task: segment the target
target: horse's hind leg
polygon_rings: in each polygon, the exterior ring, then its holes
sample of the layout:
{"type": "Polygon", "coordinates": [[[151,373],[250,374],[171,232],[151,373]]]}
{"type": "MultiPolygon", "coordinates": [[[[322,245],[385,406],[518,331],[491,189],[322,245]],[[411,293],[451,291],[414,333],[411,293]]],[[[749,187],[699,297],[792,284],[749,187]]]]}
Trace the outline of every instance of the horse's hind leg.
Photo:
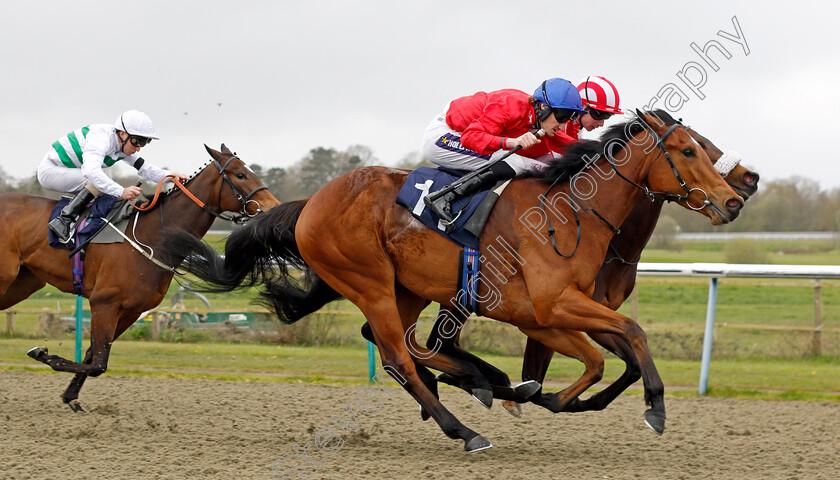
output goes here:
{"type": "MultiPolygon", "coordinates": [[[[435,375],[422,365],[416,364],[418,375],[426,387],[433,393],[436,398],[439,398],[438,389],[438,383],[435,375]]],[[[361,333],[364,338],[375,345],[377,344],[370,325],[367,321],[361,328],[361,333]]],[[[429,418],[429,414],[421,408],[421,417],[424,421],[429,418]]]]}
{"type": "MultiPolygon", "coordinates": [[[[72,411],[77,412],[83,412],[85,411],[78,400],[79,393],[88,375],[87,373],[77,373],[74,376],[69,385],[61,397],[62,401],[69,406],[72,411]]],[[[92,358],[91,349],[88,347],[83,363],[88,364],[91,362],[92,358]]]]}
{"type": "Polygon", "coordinates": [[[418,345],[412,331],[405,338],[406,345],[412,353],[416,364],[435,369],[450,375],[456,379],[457,386],[471,393],[478,402],[487,408],[492,406],[493,391],[490,383],[473,364],[452,357],[442,351],[428,350],[418,345]]]}
{"type": "MultiPolygon", "coordinates": [[[[404,343],[404,333],[402,329],[396,330],[386,325],[378,326],[375,319],[366,313],[369,319],[373,319],[371,323],[382,358],[383,365],[392,367],[387,371],[394,376],[421,406],[425,412],[434,418],[444,433],[451,438],[459,438],[465,441],[464,449],[470,452],[481,450],[493,446],[480,435],[463,425],[453,414],[449,412],[423,383],[419,377],[413,360],[404,343]],[[400,374],[402,378],[396,377],[400,374]]],[[[432,353],[424,349],[418,347],[418,354],[425,355],[432,353]]]]}
{"type": "Polygon", "coordinates": [[[6,276],[5,278],[13,278],[4,288],[3,281],[0,279],[0,292],[4,292],[0,296],[0,310],[6,309],[26,299],[33,293],[39,290],[45,286],[45,282],[34,275],[29,269],[24,266],[20,266],[15,277],[6,276]]]}
{"type": "MultiPolygon", "coordinates": [[[[476,432],[463,425],[452,413],[448,411],[425,385],[419,376],[414,361],[405,344],[405,330],[402,323],[400,310],[397,305],[393,271],[383,276],[382,267],[369,260],[364,264],[354,265],[350,268],[336,269],[341,277],[332,274],[331,269],[324,264],[315,272],[337,291],[357,305],[369,322],[381,356],[383,368],[403,386],[406,390],[437,423],[445,434],[451,438],[459,438],[465,441],[464,449],[471,452],[491,447],[490,443],[476,432]]],[[[426,302],[422,299],[417,302],[421,309],[426,302]]],[[[414,315],[415,321],[421,310],[417,309],[414,315]]]]}
{"type": "Polygon", "coordinates": [[[464,325],[469,317],[459,310],[442,305],[426,344],[427,349],[438,351],[460,360],[467,362],[475,366],[487,379],[493,386],[510,386],[510,380],[507,374],[491,364],[472,354],[460,347],[459,340],[464,325]]]}

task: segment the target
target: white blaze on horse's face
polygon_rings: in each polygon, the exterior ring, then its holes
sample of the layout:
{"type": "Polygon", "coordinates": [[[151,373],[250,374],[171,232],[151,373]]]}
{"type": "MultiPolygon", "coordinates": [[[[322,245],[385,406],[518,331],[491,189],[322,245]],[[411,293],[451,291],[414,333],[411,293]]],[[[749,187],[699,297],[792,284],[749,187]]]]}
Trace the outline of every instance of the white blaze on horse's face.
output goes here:
{"type": "Polygon", "coordinates": [[[243,161],[243,165],[246,170],[251,173],[254,174],[253,170],[246,164],[243,161]]]}

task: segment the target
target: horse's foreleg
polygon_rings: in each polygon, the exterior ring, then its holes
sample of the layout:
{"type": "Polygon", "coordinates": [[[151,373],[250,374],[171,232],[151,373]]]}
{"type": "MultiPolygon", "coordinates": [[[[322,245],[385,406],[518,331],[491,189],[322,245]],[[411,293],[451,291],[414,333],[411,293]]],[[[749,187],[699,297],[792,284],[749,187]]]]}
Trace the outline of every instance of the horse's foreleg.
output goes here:
{"type": "Polygon", "coordinates": [[[107,370],[107,366],[111,344],[113,343],[117,322],[119,316],[109,309],[101,308],[92,308],[91,323],[91,341],[89,350],[90,358],[90,363],[78,363],[56,355],[49,354],[47,348],[43,346],[30,349],[26,354],[33,358],[48,365],[56,371],[62,371],[85,374],[94,377],[99,376],[107,370]]]}
{"type": "MultiPolygon", "coordinates": [[[[62,401],[70,407],[73,412],[85,412],[78,400],[79,393],[84,383],[88,376],[86,373],[77,373],[73,378],[65,391],[61,397],[62,401]]],[[[89,364],[92,358],[91,349],[88,347],[83,363],[89,364]]]]}
{"type": "Polygon", "coordinates": [[[551,311],[539,311],[537,317],[537,322],[544,328],[557,328],[582,331],[588,333],[608,333],[620,336],[631,348],[638,362],[644,386],[646,404],[651,408],[645,412],[645,423],[658,434],[663,434],[665,421],[664,386],[656,368],[646,340],[646,335],[637,322],[606,307],[592,300],[580,291],[568,289],[552,303],[553,307],[551,311]]]}
{"type": "MultiPolygon", "coordinates": [[[[69,406],[75,412],[84,411],[78,399],[80,391],[89,374],[85,373],[77,373],[73,378],[65,391],[61,397],[63,402],[69,406]]],[[[135,317],[130,316],[123,316],[123,321],[118,325],[115,339],[121,335],[135,320],[131,319],[135,317]]],[[[88,348],[85,355],[84,364],[90,364],[92,361],[92,353],[91,348],[88,348]]]]}
{"type": "Polygon", "coordinates": [[[603,410],[627,388],[638,380],[641,376],[638,362],[630,345],[619,336],[610,334],[591,333],[590,337],[599,344],[612,352],[625,362],[626,366],[625,370],[619,378],[603,390],[594,394],[588,399],[579,401],[570,406],[575,411],[603,410]]]}
{"type": "MultiPolygon", "coordinates": [[[[603,377],[604,361],[603,356],[592,346],[581,332],[555,329],[532,329],[520,328],[528,337],[537,341],[564,355],[575,358],[584,364],[585,370],[581,377],[566,388],[560,392],[552,394],[543,393],[531,399],[531,401],[554,412],[569,411],[570,407],[585,390],[599,381],[603,377]]],[[[536,366],[541,367],[542,363],[536,366]]]]}
{"type": "MultiPolygon", "coordinates": [[[[531,338],[527,338],[526,345],[523,357],[522,378],[523,382],[535,382],[538,386],[543,383],[549,366],[554,353],[554,350],[531,338]]],[[[515,416],[521,416],[521,400],[505,400],[502,404],[505,409],[515,416]]]]}

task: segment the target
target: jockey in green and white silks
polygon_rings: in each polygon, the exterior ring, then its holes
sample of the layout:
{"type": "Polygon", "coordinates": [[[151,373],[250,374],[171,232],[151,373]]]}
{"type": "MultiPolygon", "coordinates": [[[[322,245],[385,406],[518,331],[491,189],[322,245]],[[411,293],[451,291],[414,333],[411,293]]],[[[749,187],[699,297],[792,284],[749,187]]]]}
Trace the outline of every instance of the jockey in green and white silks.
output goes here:
{"type": "MultiPolygon", "coordinates": [[[[64,193],[75,193],[75,197],[49,225],[50,229],[65,243],[72,238],[71,228],[86,204],[101,192],[123,199],[132,200],[138,197],[142,191],[138,186],[123,187],[107,176],[103,170],[121,160],[136,168],[140,177],[155,183],[173,173],[143,161],[138,152],[153,139],[158,139],[151,121],[147,115],[134,109],[122,114],[113,125],[96,124],[77,129],[53,143],[38,168],[37,177],[43,188],[64,193]]],[[[176,181],[184,182],[188,178],[175,174],[176,181]]]]}
{"type": "Polygon", "coordinates": [[[145,162],[137,165],[140,160],[139,151],[127,156],[122,150],[121,140],[118,138],[116,125],[96,124],[75,130],[53,143],[38,168],[38,180],[45,189],[66,193],[77,193],[89,182],[100,192],[122,198],[124,188],[106,175],[102,168],[110,167],[121,160],[132,166],[137,166],[139,175],[155,184],[171,173],[145,162]]]}

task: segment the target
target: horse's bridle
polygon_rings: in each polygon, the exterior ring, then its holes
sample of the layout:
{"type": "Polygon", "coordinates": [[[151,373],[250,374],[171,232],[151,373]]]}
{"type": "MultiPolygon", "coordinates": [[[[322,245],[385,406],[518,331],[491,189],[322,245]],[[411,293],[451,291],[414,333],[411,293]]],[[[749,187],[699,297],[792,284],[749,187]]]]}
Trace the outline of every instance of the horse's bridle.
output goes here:
{"type": "MultiPolygon", "coordinates": [[[[217,218],[237,224],[243,224],[253,217],[263,212],[258,201],[250,199],[254,194],[262,190],[267,188],[265,185],[259,186],[246,195],[241,192],[232,181],[225,170],[233,160],[239,157],[233,154],[227,161],[223,167],[216,159],[211,160],[218,170],[221,177],[228,185],[237,199],[242,203],[242,207],[240,215],[225,215],[221,212],[217,212],[211,209],[202,201],[196,197],[188,190],[187,186],[174,181],[174,186],[172,191],[179,189],[189,198],[201,208],[217,218]],[[256,206],[256,213],[252,214],[248,213],[247,206],[253,202],[256,206]]],[[[142,205],[131,205],[136,209],[140,211],[147,211],[152,209],[156,204],[165,179],[162,179],[159,183],[153,199],[142,205]]],[[[220,187],[217,203],[221,203],[222,190],[220,187]]]]}
{"type": "Polygon", "coordinates": [[[653,129],[643,117],[639,114],[639,119],[647,131],[653,136],[657,146],[660,150],[656,157],[651,163],[645,175],[644,180],[646,182],[653,166],[657,159],[664,154],[678,182],[686,194],[680,195],[668,192],[656,192],[627,178],[619,171],[610,155],[605,155],[612,168],[619,177],[644,191],[645,195],[652,201],[658,200],[670,201],[683,201],[689,209],[697,211],[701,210],[711,205],[708,194],[700,187],[689,188],[681,176],[664,143],[668,136],[681,126],[685,127],[679,122],[671,125],[665,133],[660,137],[653,129]],[[691,205],[690,198],[690,194],[695,191],[698,191],[704,195],[705,199],[702,205],[698,207],[691,205]]]}
{"type": "MultiPolygon", "coordinates": [[[[660,137],[640,114],[638,116],[646,130],[652,134],[660,151],[650,165],[645,175],[643,183],[647,180],[654,163],[663,153],[671,168],[678,182],[685,192],[684,196],[668,192],[656,192],[645,186],[639,184],[623,175],[617,168],[613,158],[608,154],[604,155],[614,171],[620,178],[642,190],[652,202],[658,200],[669,201],[684,201],[689,209],[698,211],[711,205],[708,195],[701,187],[689,188],[681,176],[664,144],[668,136],[681,126],[688,128],[678,121],[669,127],[667,131],[660,137]],[[705,198],[701,207],[695,207],[691,205],[689,197],[693,191],[700,191],[705,198]]],[[[581,227],[580,220],[577,210],[573,208],[573,212],[577,226],[577,234],[576,245],[570,254],[564,254],[558,250],[554,236],[555,230],[547,214],[546,218],[548,223],[548,234],[554,251],[562,257],[569,258],[573,256],[580,244],[581,236],[581,227]]],[[[593,214],[613,230],[614,234],[620,234],[620,229],[613,225],[595,209],[587,208],[589,212],[593,214]]],[[[545,201],[548,194],[558,181],[555,181],[541,198],[540,208],[545,214],[544,207],[545,201]]],[[[618,257],[623,263],[633,264],[622,259],[618,257]]],[[[570,192],[574,197],[574,190],[570,192]]]]}
{"type": "MultiPolygon", "coordinates": [[[[242,203],[242,208],[239,216],[233,215],[227,216],[221,213],[214,212],[205,205],[203,208],[216,217],[237,224],[243,224],[253,217],[263,212],[258,201],[250,199],[254,194],[262,190],[267,188],[265,185],[259,186],[246,195],[239,190],[226,173],[226,169],[234,159],[238,159],[238,155],[232,155],[222,167],[216,159],[212,161],[219,171],[221,177],[228,185],[237,199],[242,203]],[[252,214],[248,213],[247,208],[250,203],[256,204],[256,213],[252,214]]],[[[222,191],[219,189],[218,203],[220,204],[222,191]]]]}

